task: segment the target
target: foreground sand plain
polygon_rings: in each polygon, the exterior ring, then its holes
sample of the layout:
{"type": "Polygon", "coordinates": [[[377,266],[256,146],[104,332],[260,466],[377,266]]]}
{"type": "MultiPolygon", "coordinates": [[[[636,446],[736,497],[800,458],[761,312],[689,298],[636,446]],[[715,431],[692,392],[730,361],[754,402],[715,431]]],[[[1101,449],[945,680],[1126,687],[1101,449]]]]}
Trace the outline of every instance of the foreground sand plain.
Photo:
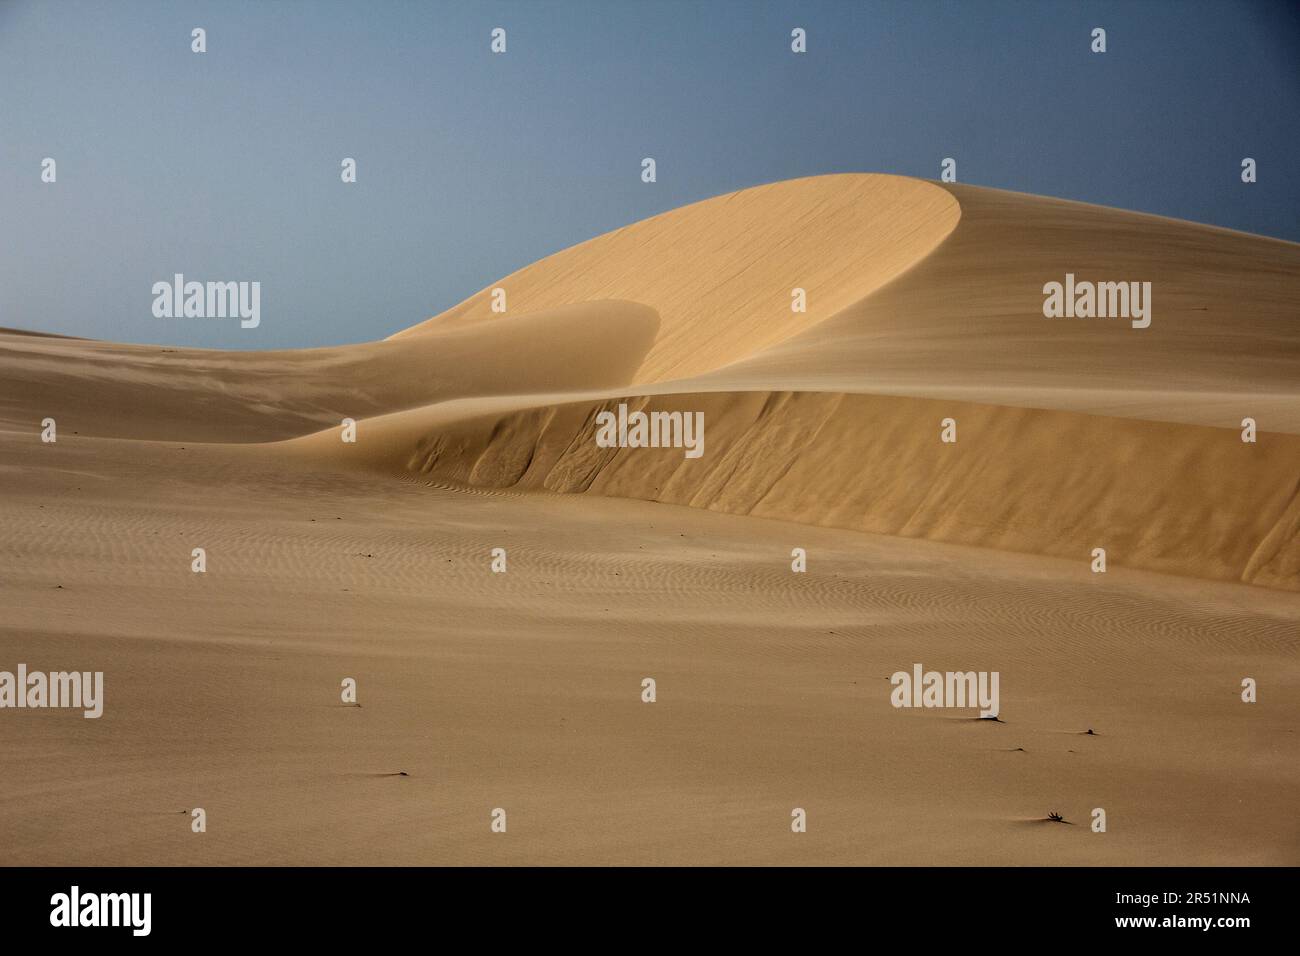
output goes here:
{"type": "Polygon", "coordinates": [[[1300,475],[1300,255],[1292,244],[1078,204],[880,176],[834,176],[761,187],[674,211],[563,252],[505,279],[511,313],[491,316],[486,293],[385,342],[297,352],[221,353],[0,333],[1,665],[105,670],[107,705],[99,721],[60,710],[0,713],[0,860],[6,863],[1052,863],[1296,864],[1300,830],[1291,811],[1300,776],[1300,550],[1296,493],[1300,475]],[[1156,318],[1149,330],[1044,321],[1038,287],[1068,270],[1156,280],[1156,318]],[[591,454],[592,410],[622,401],[707,410],[707,455],[689,463],[678,449],[591,454]],[[934,668],[1000,671],[1003,723],[977,722],[971,712],[890,708],[888,675],[917,661],[934,668]],[[1236,425],[1244,414],[1260,419],[1261,442],[1243,446],[1236,425]],[[1107,575],[1089,573],[1087,555],[1099,543],[1112,553],[1107,575]],[[335,426],[344,415],[360,419],[358,443],[343,446],[335,426]],[[809,314],[790,315],[789,288],[809,288],[809,314]],[[358,680],[361,708],[339,703],[340,680],[358,680]],[[943,416],[959,419],[957,446],[937,442],[943,416]],[[489,573],[491,548],[508,548],[509,573],[489,573]],[[1243,676],[1260,682],[1259,704],[1239,702],[1243,676]],[[489,833],[491,808],[508,809],[509,833],[489,833]],[[208,573],[190,573],[190,548],[208,549],[208,573]],[[808,834],[790,833],[791,807],[808,810],[808,834]],[[190,833],[188,809],[208,811],[208,833],[190,833]],[[808,573],[790,573],[791,548],[808,549],[808,573]],[[57,418],[59,442],[40,443],[39,421],[57,418]],[[642,677],[657,678],[659,702],[640,703],[642,677]],[[1107,808],[1108,833],[1087,828],[1095,806],[1107,808]]]}

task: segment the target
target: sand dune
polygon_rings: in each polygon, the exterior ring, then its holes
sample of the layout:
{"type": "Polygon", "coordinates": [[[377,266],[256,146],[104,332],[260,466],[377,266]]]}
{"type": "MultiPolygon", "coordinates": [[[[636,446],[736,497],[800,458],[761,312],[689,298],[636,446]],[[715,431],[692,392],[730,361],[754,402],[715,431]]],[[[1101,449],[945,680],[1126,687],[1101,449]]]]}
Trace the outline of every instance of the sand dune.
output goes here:
{"type": "Polygon", "coordinates": [[[30,407],[70,423],[76,434],[185,441],[265,442],[328,429],[309,441],[322,465],[417,471],[468,484],[592,492],[1067,557],[1105,546],[1115,562],[1167,572],[1300,588],[1295,538],[1300,420],[1300,250],[1294,245],[1166,219],[969,187],[949,187],[885,176],[829,176],[759,187],[666,213],[557,254],[501,280],[511,310],[504,317],[490,312],[489,290],[385,342],[301,352],[221,353],[14,336],[0,337],[0,415],[31,428],[30,407]],[[697,464],[662,455],[656,467],[622,466],[645,456],[618,455],[584,481],[539,473],[550,453],[529,444],[555,410],[579,402],[546,437],[574,448],[563,467],[593,455],[589,432],[563,424],[615,398],[655,396],[707,411],[712,447],[732,453],[697,464]],[[1152,280],[1156,295],[1152,327],[1135,331],[1124,322],[1044,320],[1041,283],[1067,273],[1152,280]],[[345,418],[366,420],[362,447],[343,447],[329,428],[345,418]],[[959,422],[958,446],[938,444],[939,422],[949,416],[959,422]],[[1259,422],[1261,442],[1243,445],[1237,433],[1245,416],[1259,422]],[[800,282],[808,294],[808,313],[790,312],[790,289],[800,282]],[[455,433],[473,456],[459,461],[448,436],[455,433]],[[780,406],[779,417],[751,412],[780,406]]]}
{"type": "MultiPolygon", "coordinates": [[[[941,187],[890,177],[833,176],[768,186],[676,210],[562,252],[501,281],[515,308],[607,294],[643,301],[661,316],[661,327],[633,381],[650,389],[586,392],[586,403],[568,404],[562,394],[434,404],[371,421],[364,453],[342,448],[331,431],[306,440],[318,460],[393,471],[408,470],[468,485],[615,495],[1084,560],[1098,546],[1119,563],[1180,574],[1300,589],[1300,551],[1295,532],[1300,503],[1300,246],[1149,216],[968,187],[940,190],[961,200],[960,212],[931,195],[941,187]],[[593,415],[621,397],[643,406],[650,395],[664,400],[646,407],[705,410],[714,455],[699,463],[666,453],[603,453],[594,446],[593,415]],[[1135,330],[1128,322],[1045,320],[1041,285],[1067,274],[1152,281],[1156,296],[1151,327],[1135,330]],[[871,234],[875,245],[854,230],[878,211],[917,217],[927,228],[871,234]],[[821,263],[806,291],[823,309],[791,314],[788,292],[814,259],[821,263]],[[1238,430],[1247,416],[1266,434],[1256,445],[1241,442],[1238,430]],[[957,445],[939,443],[940,421],[952,417],[960,425],[957,445]],[[755,270],[737,269],[730,256],[753,262],[758,241],[773,243],[755,270]],[[862,249],[867,259],[887,247],[891,256],[868,267],[845,251],[862,249]],[[773,331],[754,337],[750,327],[761,320],[773,331]],[[707,233],[701,224],[721,219],[725,227],[707,233]],[[781,228],[811,236],[796,243],[781,228]],[[861,280],[838,282],[846,268],[861,280]],[[733,279],[752,293],[737,297],[733,279]]],[[[446,329],[493,325],[487,290],[393,340],[417,342],[446,329]]]]}
{"type": "Polygon", "coordinates": [[[1248,414],[1270,431],[1300,432],[1297,365],[1300,361],[1300,245],[1138,213],[969,186],[925,183],[891,176],[843,175],[773,184],[685,207],[581,244],[510,275],[441,315],[393,337],[412,340],[435,329],[491,319],[489,290],[503,287],[516,313],[603,297],[644,302],[663,315],[663,328],[633,381],[640,385],[687,378],[671,390],[770,390],[869,392],[1059,409],[1233,428],[1248,414]],[[1156,314],[1151,327],[1137,332],[1123,322],[1049,321],[1042,317],[1042,285],[1069,272],[1085,277],[1153,282],[1156,314]],[[808,313],[790,313],[790,289],[806,289],[808,313]]]}
{"type": "Polygon", "coordinates": [[[1292,820],[1300,665],[1300,245],[1052,199],[871,174],[781,182],[708,200],[625,227],[523,268],[442,314],[378,342],[301,351],[229,352],[109,343],[0,330],[1,664],[105,670],[109,701],[100,721],[38,711],[0,713],[0,857],[11,863],[1297,863],[1300,834],[1292,820]],[[889,674],[914,662],[1003,672],[1004,724],[888,706],[889,674]],[[1045,320],[1042,284],[1065,275],[1153,282],[1153,322],[1045,320]],[[704,450],[598,448],[596,414],[618,406],[705,414],[704,450]],[[1112,814],[1110,833],[1041,823],[1050,808],[1082,824],[1096,805],[1112,814]],[[339,703],[342,677],[357,678],[362,708],[339,703]],[[511,811],[508,837],[488,832],[489,810],[511,811]],[[188,810],[208,809],[210,832],[191,834],[188,810]],[[1244,676],[1260,682],[1260,704],[1238,700],[1244,676]],[[790,834],[794,806],[809,809],[809,833],[790,834]],[[659,680],[659,702],[639,702],[643,676],[659,680]],[[490,572],[493,547],[509,550],[509,573],[490,572]],[[1092,548],[1107,548],[1107,574],[1089,571],[1092,548]],[[792,548],[808,549],[809,571],[791,573],[792,548]],[[207,549],[208,571],[190,572],[191,548],[207,549]],[[1258,420],[1258,442],[1239,440],[1246,416],[1258,420]],[[57,419],[58,442],[39,440],[44,418],[57,419]],[[507,290],[507,314],[490,311],[495,287],[507,290]],[[942,419],[957,421],[957,443],[940,441],[942,419]],[[357,420],[357,442],[341,442],[342,419],[357,420]],[[790,311],[794,287],[807,291],[807,312],[790,311]]]}
{"type": "Polygon", "coordinates": [[[827,176],[761,186],[697,203],[625,227],[549,257],[507,277],[437,317],[396,334],[393,339],[412,340],[445,326],[491,320],[491,289],[504,288],[509,309],[517,314],[595,299],[624,299],[647,304],[661,315],[661,328],[634,381],[642,383],[682,378],[747,358],[814,326],[890,282],[936,248],[950,234],[960,218],[960,207],[948,192],[924,181],[886,176],[827,176]],[[792,288],[808,292],[807,312],[791,312],[792,288]]]}

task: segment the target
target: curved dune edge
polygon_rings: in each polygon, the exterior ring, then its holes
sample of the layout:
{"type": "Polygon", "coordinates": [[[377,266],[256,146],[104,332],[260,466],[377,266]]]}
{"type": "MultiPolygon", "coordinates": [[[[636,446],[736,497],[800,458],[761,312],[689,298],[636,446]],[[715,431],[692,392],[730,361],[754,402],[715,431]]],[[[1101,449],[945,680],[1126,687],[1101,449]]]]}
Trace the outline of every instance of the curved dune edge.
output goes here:
{"type": "Polygon", "coordinates": [[[951,192],[925,180],[882,174],[838,174],[775,182],[714,197],[641,220],[546,257],[511,274],[436,317],[390,336],[388,340],[413,340],[432,331],[499,318],[492,310],[492,289],[504,289],[509,314],[521,314],[594,299],[628,300],[652,307],[662,319],[659,334],[633,381],[644,384],[706,373],[760,353],[814,327],[881,288],[928,256],[953,232],[962,216],[960,202],[951,192]],[[806,293],[806,312],[792,312],[792,291],[797,287],[806,293]]]}
{"type": "Polygon", "coordinates": [[[781,520],[1052,556],[1089,563],[1093,548],[1106,548],[1108,564],[1300,591],[1300,506],[1294,477],[1300,473],[1300,437],[1267,433],[1256,445],[1243,444],[1235,430],[961,402],[841,393],[743,392],[645,396],[512,409],[458,416],[448,407],[403,412],[363,423],[364,439],[342,451],[334,429],[280,446],[334,467],[350,465],[474,488],[626,497],[781,520]],[[689,461],[681,449],[602,449],[595,444],[596,414],[621,402],[646,411],[704,411],[706,426],[705,456],[689,461]],[[959,423],[956,444],[940,442],[940,422],[949,416],[959,423]]]}

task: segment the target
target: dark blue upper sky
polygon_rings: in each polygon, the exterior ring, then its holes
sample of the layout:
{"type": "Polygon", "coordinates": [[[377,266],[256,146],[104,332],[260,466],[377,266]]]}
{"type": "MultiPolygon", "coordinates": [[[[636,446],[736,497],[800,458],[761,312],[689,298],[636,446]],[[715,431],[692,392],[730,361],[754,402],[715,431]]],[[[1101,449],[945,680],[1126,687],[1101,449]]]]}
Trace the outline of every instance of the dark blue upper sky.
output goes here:
{"type": "Polygon", "coordinates": [[[956,157],[959,181],[1131,208],[1300,241],[1300,15],[1295,4],[1211,2],[739,2],[525,0],[521,2],[91,2],[0,0],[0,325],[119,340],[244,348],[309,346],[377,338],[424,319],[532,260],[621,225],[708,196],[763,182],[829,172],[876,170],[936,179],[943,157],[956,157]],[[199,280],[260,280],[263,324],[247,331],[233,321],[154,318],[151,285],[178,272],[199,280]],[[343,156],[359,161],[356,185],[339,182],[343,156]],[[790,53],[790,30],[807,29],[808,54],[790,53]],[[1241,184],[1240,161],[1257,159],[1259,182],[1241,184]],[[1106,28],[1108,53],[1090,53],[1090,31],[1106,28]],[[489,52],[489,32],[507,29],[507,53],[489,52]],[[190,30],[207,30],[208,53],[191,53],[190,30]],[[656,158],[658,183],[641,183],[640,161],[656,158]],[[58,183],[42,184],[39,164],[56,158],[58,183]]]}

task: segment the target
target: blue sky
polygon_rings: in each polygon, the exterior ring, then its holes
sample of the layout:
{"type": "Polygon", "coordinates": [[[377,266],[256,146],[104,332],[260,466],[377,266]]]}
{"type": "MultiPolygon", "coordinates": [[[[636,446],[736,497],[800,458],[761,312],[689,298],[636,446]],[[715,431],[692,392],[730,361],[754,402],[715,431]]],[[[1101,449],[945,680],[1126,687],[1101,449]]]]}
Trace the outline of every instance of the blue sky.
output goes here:
{"type": "Polygon", "coordinates": [[[117,340],[234,348],[300,347],[376,339],[435,314],[510,271],[594,235],[676,206],[757,183],[829,172],[879,171],[937,179],[941,158],[956,157],[959,181],[1147,211],[1300,241],[1300,6],[1279,2],[733,2],[527,0],[523,2],[97,2],[0,0],[0,325],[117,340]],[[245,331],[237,321],[154,318],[151,286],[179,272],[198,280],[261,281],[262,325],[245,331]],[[1259,161],[1259,182],[1243,186],[1238,171],[1245,155],[1259,161]],[[790,29],[807,29],[808,54],[790,53],[790,29]],[[358,160],[358,183],[340,183],[342,157],[358,160]],[[1107,29],[1108,53],[1090,53],[1090,30],[1107,29]],[[490,30],[507,29],[507,53],[489,52],[490,30]],[[40,182],[41,159],[57,159],[57,184],[40,182]],[[190,52],[190,30],[207,30],[207,53],[190,52]],[[656,158],[658,182],[641,183],[640,161],[656,158]]]}

